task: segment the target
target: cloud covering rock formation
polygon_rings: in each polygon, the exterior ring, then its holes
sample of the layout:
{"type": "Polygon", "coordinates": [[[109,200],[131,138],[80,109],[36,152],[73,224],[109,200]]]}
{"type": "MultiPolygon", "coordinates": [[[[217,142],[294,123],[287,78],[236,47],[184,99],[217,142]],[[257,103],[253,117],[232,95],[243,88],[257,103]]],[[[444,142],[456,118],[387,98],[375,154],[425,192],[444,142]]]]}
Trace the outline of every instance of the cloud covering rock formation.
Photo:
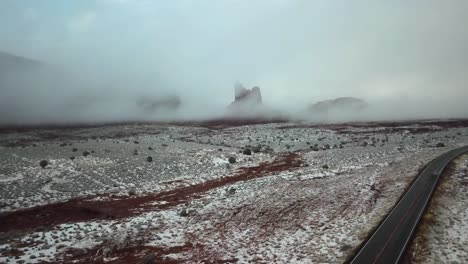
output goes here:
{"type": "Polygon", "coordinates": [[[262,97],[260,88],[256,86],[251,89],[248,89],[240,83],[238,82],[234,84],[235,92],[235,96],[234,100],[228,107],[228,115],[233,115],[245,117],[248,116],[255,116],[262,112],[263,106],[262,97]]]}
{"type": "Polygon", "coordinates": [[[309,110],[316,113],[327,113],[331,111],[347,111],[358,112],[364,109],[368,106],[368,103],[361,99],[352,97],[341,97],[339,98],[331,99],[320,101],[310,106],[309,110]]]}
{"type": "Polygon", "coordinates": [[[252,104],[257,105],[262,103],[262,99],[261,92],[259,87],[254,87],[250,90],[246,88],[240,83],[236,83],[235,86],[235,100],[232,104],[240,103],[244,103],[242,104],[248,103],[252,104]]]}
{"type": "Polygon", "coordinates": [[[14,55],[4,52],[0,51],[0,76],[13,72],[23,72],[31,70],[38,68],[41,64],[39,61],[34,60],[14,55]]]}
{"type": "Polygon", "coordinates": [[[137,106],[146,112],[156,112],[161,110],[162,111],[174,111],[178,109],[181,105],[181,101],[179,97],[174,95],[170,96],[169,96],[158,98],[159,99],[154,98],[142,97],[137,100],[137,106]]]}

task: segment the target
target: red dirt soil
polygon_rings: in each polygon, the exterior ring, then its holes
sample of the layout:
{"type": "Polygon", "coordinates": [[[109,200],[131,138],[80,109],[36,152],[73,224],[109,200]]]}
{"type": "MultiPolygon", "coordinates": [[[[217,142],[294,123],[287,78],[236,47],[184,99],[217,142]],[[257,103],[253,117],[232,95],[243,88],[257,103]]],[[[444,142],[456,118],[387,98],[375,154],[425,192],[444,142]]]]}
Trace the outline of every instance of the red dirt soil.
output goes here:
{"type": "MultiPolygon", "coordinates": [[[[190,261],[186,260],[177,260],[168,258],[165,256],[172,254],[188,253],[194,251],[201,252],[205,251],[202,245],[196,245],[189,243],[183,245],[164,248],[162,247],[138,246],[138,245],[129,247],[119,248],[114,248],[112,244],[105,243],[88,250],[80,250],[72,249],[68,250],[63,253],[63,260],[52,262],[43,262],[49,264],[67,263],[88,264],[88,263],[101,264],[107,263],[114,264],[143,263],[144,257],[149,254],[154,254],[154,263],[163,264],[189,263],[196,262],[196,260],[190,261]],[[104,249],[107,249],[108,253],[103,253],[104,249]],[[104,257],[109,260],[104,261],[104,257]]],[[[224,260],[209,258],[211,259],[209,263],[217,264],[226,263],[237,263],[237,259],[230,259],[224,260]]]]}
{"type": "Polygon", "coordinates": [[[120,126],[161,125],[168,125],[181,126],[196,127],[215,128],[232,127],[248,125],[256,125],[276,123],[285,123],[291,121],[287,118],[283,117],[276,117],[272,118],[266,117],[238,118],[234,117],[227,117],[223,118],[210,119],[194,121],[170,121],[166,122],[162,121],[126,121],[118,122],[96,123],[74,123],[52,124],[30,125],[8,125],[0,126],[0,134],[7,133],[15,133],[34,132],[42,130],[58,129],[63,130],[71,130],[85,128],[92,128],[109,127],[120,126]]]}
{"type": "MultiPolygon", "coordinates": [[[[144,121],[125,121],[119,122],[97,123],[46,124],[38,125],[10,125],[0,126],[0,134],[7,133],[13,133],[36,132],[42,130],[54,129],[69,130],[84,128],[92,128],[133,125],[131,126],[150,125],[172,125],[177,126],[200,127],[215,129],[219,129],[231,127],[250,125],[257,125],[277,123],[284,123],[297,121],[301,120],[291,120],[287,117],[261,118],[263,117],[251,118],[241,118],[227,117],[225,118],[211,119],[195,121],[182,121],[160,122],[156,121],[152,122],[144,121]]],[[[442,128],[447,128],[468,127],[468,119],[448,119],[444,120],[418,120],[396,121],[364,122],[351,122],[331,124],[329,123],[321,123],[298,125],[293,125],[280,127],[280,129],[297,128],[328,128],[333,130],[347,127],[360,128],[376,128],[380,127],[395,128],[406,126],[418,125],[423,126],[438,126],[442,128]]]]}
{"type": "Polygon", "coordinates": [[[0,232],[7,232],[17,230],[27,230],[37,228],[49,228],[61,224],[103,219],[119,219],[141,214],[148,211],[167,209],[201,197],[211,190],[227,185],[239,182],[267,176],[275,172],[279,172],[302,166],[302,159],[300,154],[294,153],[290,153],[279,157],[271,162],[265,162],[253,167],[248,167],[240,168],[236,175],[217,179],[194,185],[144,196],[132,197],[121,197],[109,196],[102,200],[91,200],[93,197],[71,199],[65,202],[51,204],[0,214],[0,232]]]}
{"type": "Polygon", "coordinates": [[[334,131],[339,134],[363,134],[384,133],[388,133],[390,134],[395,133],[408,132],[412,134],[429,133],[427,132],[441,131],[450,128],[461,128],[468,127],[468,119],[456,119],[452,120],[423,120],[401,121],[364,122],[354,122],[331,124],[322,123],[298,125],[291,125],[279,127],[279,129],[304,128],[313,128],[328,129],[334,131]],[[378,129],[379,130],[367,130],[372,128],[378,129]],[[354,129],[366,129],[364,130],[352,130],[354,129]]]}

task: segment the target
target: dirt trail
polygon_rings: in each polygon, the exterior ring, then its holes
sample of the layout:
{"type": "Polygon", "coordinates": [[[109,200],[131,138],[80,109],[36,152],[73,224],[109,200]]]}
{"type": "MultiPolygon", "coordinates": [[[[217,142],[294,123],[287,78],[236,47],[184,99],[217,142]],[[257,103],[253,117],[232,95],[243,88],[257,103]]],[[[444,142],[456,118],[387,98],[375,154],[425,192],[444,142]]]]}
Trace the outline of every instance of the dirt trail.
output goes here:
{"type": "Polygon", "coordinates": [[[275,172],[279,172],[302,166],[302,159],[300,154],[294,153],[289,153],[278,157],[274,160],[270,162],[265,162],[253,167],[240,168],[234,176],[226,177],[172,190],[162,192],[143,196],[131,197],[114,197],[110,196],[103,200],[93,200],[94,197],[80,198],[74,199],[64,202],[51,204],[0,214],[0,232],[3,232],[34,229],[39,227],[47,229],[59,224],[68,223],[107,219],[119,219],[138,215],[148,211],[161,210],[170,208],[201,197],[211,190],[227,185],[256,178],[260,178],[270,175],[275,172]]]}

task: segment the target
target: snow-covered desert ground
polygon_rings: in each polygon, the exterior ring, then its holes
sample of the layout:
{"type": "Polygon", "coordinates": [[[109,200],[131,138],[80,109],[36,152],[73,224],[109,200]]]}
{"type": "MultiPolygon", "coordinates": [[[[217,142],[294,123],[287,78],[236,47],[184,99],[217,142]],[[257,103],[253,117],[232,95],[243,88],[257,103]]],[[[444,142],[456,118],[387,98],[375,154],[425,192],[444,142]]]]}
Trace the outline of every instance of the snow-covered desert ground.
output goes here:
{"type": "MultiPolygon", "coordinates": [[[[421,168],[432,159],[452,148],[468,144],[468,121],[448,121],[324,124],[304,123],[281,123],[240,125],[188,124],[124,124],[97,127],[25,129],[4,129],[0,133],[0,263],[153,263],[288,263],[342,263],[349,257],[394,205],[421,168]],[[48,161],[44,169],[39,165],[42,160],[48,161]]],[[[467,229],[466,206],[451,203],[459,210],[465,212],[457,223],[464,227],[447,226],[441,233],[450,238],[467,229]]],[[[457,163],[466,167],[466,159],[457,163]]],[[[466,184],[457,184],[458,188],[466,188],[466,184]]],[[[466,233],[462,237],[466,247],[466,233]]]]}

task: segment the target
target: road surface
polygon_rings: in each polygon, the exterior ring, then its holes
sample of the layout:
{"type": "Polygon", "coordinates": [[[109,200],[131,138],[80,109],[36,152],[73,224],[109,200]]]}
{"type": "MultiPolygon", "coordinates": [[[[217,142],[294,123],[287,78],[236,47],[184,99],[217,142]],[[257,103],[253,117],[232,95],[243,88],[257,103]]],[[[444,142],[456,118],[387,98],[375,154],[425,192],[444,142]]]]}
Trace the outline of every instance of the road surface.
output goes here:
{"type": "Polygon", "coordinates": [[[376,263],[382,264],[391,263],[398,263],[401,259],[429,202],[431,196],[436,186],[441,173],[451,160],[468,151],[468,146],[464,146],[450,151],[440,156],[429,163],[414,182],[410,188],[362,248],[351,262],[353,264],[376,263]]]}

